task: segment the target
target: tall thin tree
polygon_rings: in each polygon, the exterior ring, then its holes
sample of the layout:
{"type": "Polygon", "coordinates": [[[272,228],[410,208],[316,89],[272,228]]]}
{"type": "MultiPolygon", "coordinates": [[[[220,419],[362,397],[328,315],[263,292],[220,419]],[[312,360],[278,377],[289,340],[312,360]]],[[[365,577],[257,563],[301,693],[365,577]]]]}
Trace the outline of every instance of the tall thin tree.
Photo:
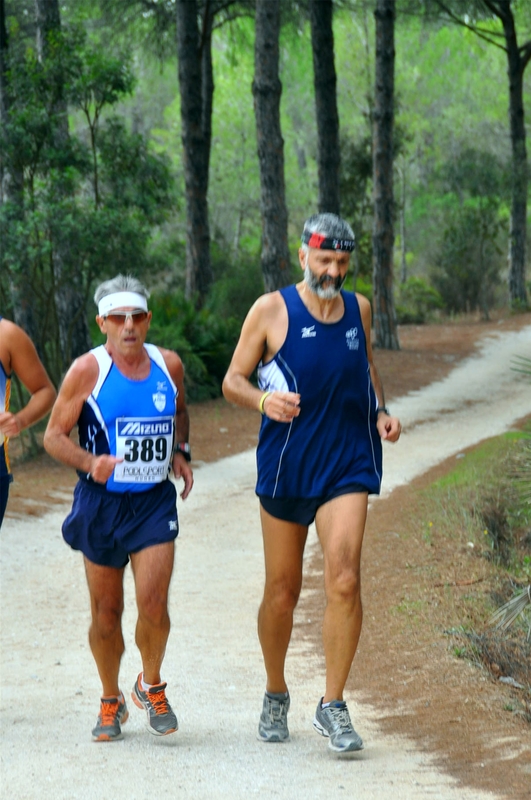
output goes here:
{"type": "Polygon", "coordinates": [[[394,350],[399,349],[397,325],[393,294],[394,201],[393,192],[393,136],[394,114],[394,70],[395,56],[394,37],[395,15],[395,0],[376,0],[375,12],[376,30],[375,97],[373,123],[373,172],[374,194],[373,255],[373,292],[375,343],[377,347],[394,350]]]}
{"type": "Polygon", "coordinates": [[[340,214],[340,153],[339,120],[337,101],[337,80],[334,62],[333,0],[310,0],[310,13],[317,129],[318,199],[319,211],[340,214]]]}
{"type": "Polygon", "coordinates": [[[280,0],[256,0],[255,47],[255,69],[252,90],[254,100],[260,172],[262,229],[261,264],[266,291],[272,291],[292,283],[292,278],[288,242],[288,215],[285,196],[284,161],[284,146],[280,122],[280,103],[282,90],[279,69],[280,0]]]}
{"type": "Polygon", "coordinates": [[[212,113],[214,86],[211,45],[212,41],[213,13],[212,3],[206,0],[203,7],[200,28],[199,21],[199,9],[196,0],[176,0],[178,69],[181,104],[182,135],[186,194],[187,234],[186,239],[186,294],[188,298],[196,297],[199,304],[203,302],[213,280],[210,256],[210,236],[208,202],[209,169],[212,133],[212,113]]]}
{"type": "Polygon", "coordinates": [[[526,135],[524,101],[524,72],[531,60],[531,39],[519,45],[513,8],[517,4],[511,0],[477,0],[476,8],[467,9],[462,13],[456,5],[443,0],[435,0],[437,7],[444,12],[447,18],[471,30],[484,40],[504,50],[507,58],[507,71],[509,83],[509,116],[512,157],[512,188],[509,251],[509,275],[508,279],[509,301],[513,307],[528,307],[528,299],[525,279],[526,265],[527,212],[529,172],[526,144],[526,135]],[[483,25],[477,15],[478,8],[484,13],[495,16],[501,23],[503,31],[502,35],[483,25]],[[471,12],[476,10],[476,18],[471,12]]]}
{"type": "MultiPolygon", "coordinates": [[[[9,290],[16,323],[23,328],[38,346],[39,340],[32,293],[32,285],[29,262],[25,248],[20,247],[16,268],[12,272],[9,290]]],[[[16,151],[11,149],[11,157],[4,157],[0,162],[0,204],[4,205],[10,227],[23,227],[25,214],[24,201],[24,170],[17,157],[16,151]]],[[[9,76],[9,39],[6,21],[6,11],[5,0],[0,0],[0,121],[4,132],[9,130],[13,102],[9,76]]]]}

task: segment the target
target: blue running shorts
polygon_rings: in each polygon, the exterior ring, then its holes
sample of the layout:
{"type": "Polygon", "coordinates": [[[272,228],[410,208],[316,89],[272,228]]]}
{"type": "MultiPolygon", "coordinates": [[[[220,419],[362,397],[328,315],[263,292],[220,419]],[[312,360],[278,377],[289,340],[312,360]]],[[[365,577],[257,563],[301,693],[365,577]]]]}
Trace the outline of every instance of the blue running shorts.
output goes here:
{"type": "Polygon", "coordinates": [[[10,484],[13,480],[13,475],[9,472],[8,472],[4,446],[3,443],[0,447],[0,527],[1,527],[7,504],[10,484]]]}
{"type": "Polygon", "coordinates": [[[328,496],[312,498],[273,498],[259,495],[260,502],[265,511],[272,516],[281,520],[298,524],[307,527],[314,522],[317,511],[321,506],[337,497],[347,494],[360,493],[368,493],[368,488],[358,483],[353,483],[330,492],[328,496]]]}
{"type": "Polygon", "coordinates": [[[165,480],[147,491],[121,494],[109,492],[103,487],[79,481],[75,488],[72,510],[62,525],[63,538],[75,550],[81,551],[87,559],[96,564],[121,569],[129,562],[129,555],[154,545],[172,541],[177,537],[179,530],[176,505],[177,499],[175,485],[169,480],[165,480]]]}

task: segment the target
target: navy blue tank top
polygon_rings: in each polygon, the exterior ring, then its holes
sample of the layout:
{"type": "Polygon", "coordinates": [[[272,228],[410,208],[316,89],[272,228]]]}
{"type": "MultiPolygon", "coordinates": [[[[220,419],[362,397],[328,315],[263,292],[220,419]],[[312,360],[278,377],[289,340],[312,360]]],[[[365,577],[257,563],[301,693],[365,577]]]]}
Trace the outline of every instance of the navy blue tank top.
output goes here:
{"type": "Polygon", "coordinates": [[[281,498],[314,498],[325,497],[337,489],[356,483],[362,484],[371,493],[380,493],[382,469],[381,441],[376,426],[377,397],[371,382],[365,336],[358,302],[354,293],[342,291],[345,313],[339,321],[332,323],[320,322],[310,314],[294,285],[280,291],[288,310],[288,328],[285,342],[270,362],[258,365],[258,384],[263,391],[292,391],[300,394],[300,415],[287,424],[274,421],[263,415],[257,450],[258,479],[256,489],[258,495],[281,498]]]}

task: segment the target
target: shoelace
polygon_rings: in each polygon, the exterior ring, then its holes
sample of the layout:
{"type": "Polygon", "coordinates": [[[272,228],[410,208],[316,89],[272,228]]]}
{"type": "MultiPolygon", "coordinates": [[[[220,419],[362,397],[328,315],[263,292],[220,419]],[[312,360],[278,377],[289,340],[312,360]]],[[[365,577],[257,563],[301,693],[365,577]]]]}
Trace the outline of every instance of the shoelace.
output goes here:
{"type": "Polygon", "coordinates": [[[330,714],[334,731],[345,733],[353,730],[348,710],[347,708],[328,707],[330,714]]]}
{"type": "Polygon", "coordinates": [[[160,715],[169,713],[168,704],[164,689],[162,689],[156,692],[148,692],[148,696],[156,715],[160,715]]]}
{"type": "Polygon", "coordinates": [[[101,702],[100,716],[102,725],[112,725],[115,721],[118,716],[119,710],[119,701],[111,702],[105,702],[101,702]]]}
{"type": "Polygon", "coordinates": [[[272,700],[271,698],[267,698],[267,713],[269,717],[271,723],[282,723],[286,715],[286,703],[276,700],[272,700]]]}

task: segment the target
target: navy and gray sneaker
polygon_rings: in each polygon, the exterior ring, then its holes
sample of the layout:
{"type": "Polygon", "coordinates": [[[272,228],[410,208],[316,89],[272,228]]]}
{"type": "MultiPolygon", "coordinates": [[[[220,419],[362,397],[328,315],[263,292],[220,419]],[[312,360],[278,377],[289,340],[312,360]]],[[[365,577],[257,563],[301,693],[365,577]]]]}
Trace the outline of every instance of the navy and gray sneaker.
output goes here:
{"type": "Polygon", "coordinates": [[[95,726],[92,731],[92,736],[95,741],[114,741],[122,738],[121,725],[127,721],[129,715],[123,694],[118,697],[107,697],[101,698],[100,712],[95,726]]]}
{"type": "Polygon", "coordinates": [[[266,692],[263,701],[263,707],[259,722],[258,731],[258,738],[265,742],[284,742],[289,740],[289,732],[287,724],[287,715],[290,705],[290,700],[289,693],[283,694],[273,694],[271,695],[266,692]]]}
{"type": "Polygon", "coordinates": [[[131,695],[136,706],[145,710],[147,714],[147,728],[151,734],[161,736],[170,734],[178,730],[178,723],[177,718],[168,701],[165,694],[166,683],[152,686],[145,692],[142,688],[141,681],[142,673],[140,673],[135,684],[131,695]]]}
{"type": "Polygon", "coordinates": [[[323,709],[321,699],[318,704],[313,722],[313,726],[321,735],[329,738],[329,749],[339,753],[357,751],[363,749],[363,741],[353,728],[345,701],[334,700],[323,709]]]}

